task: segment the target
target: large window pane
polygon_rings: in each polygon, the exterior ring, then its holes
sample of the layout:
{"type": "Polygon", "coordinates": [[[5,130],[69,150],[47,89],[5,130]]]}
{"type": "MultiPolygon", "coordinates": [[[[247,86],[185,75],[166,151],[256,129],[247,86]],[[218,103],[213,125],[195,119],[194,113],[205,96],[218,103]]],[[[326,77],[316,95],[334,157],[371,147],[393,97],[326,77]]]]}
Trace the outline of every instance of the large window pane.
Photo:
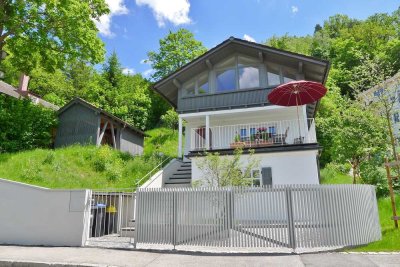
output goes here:
{"type": "Polygon", "coordinates": [[[278,66],[271,65],[267,65],[267,74],[268,84],[269,86],[278,85],[280,84],[280,71],[278,66]]]}
{"type": "Polygon", "coordinates": [[[243,68],[239,68],[239,87],[240,89],[251,88],[259,87],[260,86],[259,75],[259,69],[254,67],[241,67],[243,68]]]}
{"type": "Polygon", "coordinates": [[[203,75],[199,77],[198,82],[198,94],[204,94],[209,92],[209,86],[208,79],[208,75],[203,75]]]}
{"type": "Polygon", "coordinates": [[[292,81],[294,81],[296,78],[296,73],[295,75],[294,71],[287,70],[283,70],[283,82],[286,83],[292,81]]]}
{"type": "Polygon", "coordinates": [[[217,92],[222,92],[226,91],[235,90],[236,88],[236,80],[235,69],[228,69],[218,72],[217,73],[216,81],[217,87],[217,92]]]}
{"type": "Polygon", "coordinates": [[[185,85],[184,86],[184,95],[186,96],[195,95],[195,83],[193,82],[191,82],[185,85]]]}

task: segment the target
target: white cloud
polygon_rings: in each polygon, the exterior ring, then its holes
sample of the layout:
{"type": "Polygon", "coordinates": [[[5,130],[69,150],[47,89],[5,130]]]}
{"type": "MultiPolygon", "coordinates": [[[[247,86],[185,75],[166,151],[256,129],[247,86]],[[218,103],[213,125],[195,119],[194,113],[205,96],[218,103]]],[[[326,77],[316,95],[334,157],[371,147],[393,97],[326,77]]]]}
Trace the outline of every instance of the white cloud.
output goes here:
{"type": "Polygon", "coordinates": [[[131,68],[126,68],[128,67],[122,69],[122,73],[126,75],[131,75],[135,74],[135,69],[131,68]]]}
{"type": "Polygon", "coordinates": [[[252,42],[256,42],[254,38],[246,34],[245,33],[243,37],[244,39],[244,40],[252,42]]]}
{"type": "Polygon", "coordinates": [[[150,65],[152,63],[147,59],[142,59],[140,62],[140,64],[146,64],[150,65]]]}
{"type": "Polygon", "coordinates": [[[152,9],[154,17],[156,18],[159,27],[164,27],[168,21],[174,24],[174,25],[178,25],[187,24],[191,22],[189,15],[190,4],[188,0],[136,0],[136,4],[139,6],[147,5],[148,7],[152,9]]]}
{"type": "Polygon", "coordinates": [[[155,72],[154,69],[149,69],[147,70],[146,70],[142,72],[142,76],[145,78],[150,78],[151,75],[155,72]]]}
{"type": "Polygon", "coordinates": [[[296,14],[299,10],[297,6],[291,6],[291,12],[294,14],[296,14]]]}
{"type": "Polygon", "coordinates": [[[112,17],[118,15],[123,15],[128,13],[128,9],[125,5],[124,0],[106,0],[106,2],[110,10],[110,14],[103,15],[99,18],[99,22],[95,20],[95,23],[100,33],[101,34],[108,37],[112,37],[114,34],[111,30],[111,25],[112,17]]]}

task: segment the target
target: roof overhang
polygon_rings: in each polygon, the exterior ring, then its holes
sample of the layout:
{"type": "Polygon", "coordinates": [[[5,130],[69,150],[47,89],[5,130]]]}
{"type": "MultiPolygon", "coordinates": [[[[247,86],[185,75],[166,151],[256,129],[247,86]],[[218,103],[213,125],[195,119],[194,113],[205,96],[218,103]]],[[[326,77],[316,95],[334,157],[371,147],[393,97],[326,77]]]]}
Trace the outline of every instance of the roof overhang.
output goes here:
{"type": "Polygon", "coordinates": [[[305,75],[305,79],[318,82],[325,84],[330,66],[328,61],[319,59],[312,57],[290,52],[251,42],[231,37],[194,60],[190,62],[163,79],[154,84],[153,89],[166,99],[172,106],[177,107],[178,95],[178,88],[180,84],[188,80],[195,75],[208,69],[208,65],[216,63],[233,54],[233,52],[255,57],[261,57],[267,61],[298,69],[300,61],[302,70],[305,75]]]}

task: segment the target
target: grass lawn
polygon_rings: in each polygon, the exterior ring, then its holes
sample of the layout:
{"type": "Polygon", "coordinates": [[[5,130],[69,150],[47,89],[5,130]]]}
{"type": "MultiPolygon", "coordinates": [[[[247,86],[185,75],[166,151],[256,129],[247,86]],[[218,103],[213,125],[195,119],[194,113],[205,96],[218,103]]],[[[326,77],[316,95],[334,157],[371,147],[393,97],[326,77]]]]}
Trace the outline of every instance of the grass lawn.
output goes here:
{"type": "Polygon", "coordinates": [[[145,139],[145,152],[143,156],[137,156],[133,157],[128,154],[119,152],[108,147],[83,146],[77,145],[53,150],[47,149],[38,149],[14,153],[10,153],[0,154],[0,177],[11,180],[52,188],[131,188],[136,186],[136,182],[155,167],[166,156],[175,157],[177,153],[177,132],[164,128],[159,128],[147,132],[150,136],[145,139]],[[158,156],[159,152],[165,155],[162,157],[158,156]]]}
{"type": "MultiPolygon", "coordinates": [[[[382,240],[368,244],[369,245],[362,246],[355,248],[348,249],[345,251],[352,251],[365,252],[370,251],[374,252],[383,251],[400,251],[400,229],[395,229],[393,220],[389,219],[392,217],[392,210],[391,208],[390,197],[378,199],[378,205],[379,215],[382,233],[382,240]]],[[[352,177],[348,175],[340,173],[333,173],[325,169],[321,169],[321,183],[326,184],[352,184],[352,177]]],[[[400,197],[398,194],[396,197],[396,205],[398,213],[400,212],[400,197]]]]}

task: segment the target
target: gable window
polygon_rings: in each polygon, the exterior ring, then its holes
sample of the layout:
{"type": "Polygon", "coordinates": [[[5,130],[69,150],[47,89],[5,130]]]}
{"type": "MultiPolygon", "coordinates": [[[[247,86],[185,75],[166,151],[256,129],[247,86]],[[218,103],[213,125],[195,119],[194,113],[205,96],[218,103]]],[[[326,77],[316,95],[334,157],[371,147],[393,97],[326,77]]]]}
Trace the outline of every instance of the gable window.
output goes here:
{"type": "Polygon", "coordinates": [[[244,57],[239,56],[238,58],[238,62],[239,84],[239,88],[242,89],[253,88],[260,87],[260,74],[259,67],[256,61],[255,60],[244,57]]]}
{"type": "Polygon", "coordinates": [[[273,86],[281,84],[280,73],[280,67],[274,64],[267,64],[267,74],[268,86],[273,86]]]}
{"type": "Polygon", "coordinates": [[[183,87],[184,96],[191,96],[196,95],[209,93],[209,77],[208,73],[202,73],[184,84],[183,87]]]}
{"type": "Polygon", "coordinates": [[[261,86],[260,81],[260,64],[257,60],[241,56],[234,56],[216,66],[216,92],[222,92],[235,90],[240,89],[256,88],[261,86]]]}
{"type": "Polygon", "coordinates": [[[285,68],[282,70],[283,82],[284,83],[290,82],[296,80],[296,76],[295,71],[285,68]]]}

